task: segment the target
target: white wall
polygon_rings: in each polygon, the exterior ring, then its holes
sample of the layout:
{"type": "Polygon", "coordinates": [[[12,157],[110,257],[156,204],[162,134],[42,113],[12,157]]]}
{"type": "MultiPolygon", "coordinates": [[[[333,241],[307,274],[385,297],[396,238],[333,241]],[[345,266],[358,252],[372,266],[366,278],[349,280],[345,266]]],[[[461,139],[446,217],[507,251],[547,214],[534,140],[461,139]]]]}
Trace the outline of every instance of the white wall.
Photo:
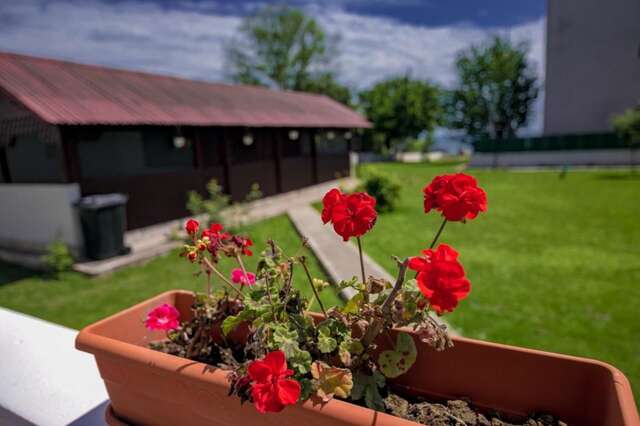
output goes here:
{"type": "Polygon", "coordinates": [[[82,246],[82,236],[78,216],[73,204],[80,199],[80,189],[78,184],[0,184],[0,247],[25,251],[42,251],[48,244],[57,239],[61,239],[76,253],[80,253],[82,246]]]}

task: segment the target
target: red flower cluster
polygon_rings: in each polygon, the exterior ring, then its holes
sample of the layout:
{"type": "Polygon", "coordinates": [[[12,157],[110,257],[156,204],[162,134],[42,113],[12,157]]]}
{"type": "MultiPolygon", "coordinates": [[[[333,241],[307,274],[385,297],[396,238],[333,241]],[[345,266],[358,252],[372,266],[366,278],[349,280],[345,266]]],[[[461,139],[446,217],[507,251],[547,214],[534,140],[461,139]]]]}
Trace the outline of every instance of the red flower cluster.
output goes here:
{"type": "Polygon", "coordinates": [[[465,276],[465,272],[458,260],[458,252],[446,244],[439,244],[436,250],[428,249],[422,251],[424,257],[412,257],[408,267],[418,272],[417,277],[418,286],[423,295],[428,299],[433,309],[439,314],[446,312],[452,312],[460,300],[464,299],[470,291],[470,282],[465,276]]]}
{"type": "Polygon", "coordinates": [[[344,194],[338,189],[334,188],[325,194],[323,201],[322,219],[324,224],[332,222],[335,232],[341,236],[346,241],[351,237],[358,237],[363,235],[373,227],[377,218],[377,214],[375,208],[376,204],[376,200],[368,194],[363,192],[351,194],[344,194]]]}
{"type": "Polygon", "coordinates": [[[288,369],[285,355],[281,350],[268,353],[263,360],[258,360],[254,361],[249,365],[248,370],[249,377],[253,381],[251,392],[254,404],[257,410],[262,413],[273,412],[280,412],[285,406],[294,404],[298,401],[301,391],[301,386],[299,382],[295,380],[286,378],[294,374],[292,370],[288,369]]]}
{"type": "Polygon", "coordinates": [[[253,252],[248,248],[254,245],[251,239],[240,236],[233,236],[232,238],[232,242],[240,249],[241,249],[242,254],[248,256],[252,256],[253,252]]]}
{"type": "Polygon", "coordinates": [[[457,174],[437,176],[432,182],[423,189],[424,197],[424,210],[426,214],[433,209],[442,212],[442,214],[448,221],[461,221],[475,218],[480,211],[485,212],[487,209],[487,200],[485,192],[478,186],[475,178],[465,174],[459,173],[457,174]]]}
{"type": "Polygon", "coordinates": [[[145,321],[145,326],[151,330],[172,330],[178,328],[180,314],[178,310],[173,306],[165,303],[155,308],[149,312],[145,321]]]}
{"type": "Polygon", "coordinates": [[[218,252],[221,251],[227,256],[234,257],[238,252],[247,256],[252,256],[253,252],[249,249],[253,244],[251,239],[241,236],[234,236],[224,230],[222,225],[218,223],[211,224],[209,228],[203,230],[199,239],[197,237],[197,233],[199,228],[199,224],[196,220],[190,219],[185,224],[185,229],[193,241],[193,246],[186,246],[186,252],[182,253],[192,262],[196,262],[199,258],[199,253],[208,250],[211,254],[213,260],[217,262],[218,256],[218,252]]]}
{"type": "Polygon", "coordinates": [[[199,228],[199,222],[193,219],[189,219],[186,223],[185,226],[185,230],[188,234],[192,236],[196,234],[199,228]]]}

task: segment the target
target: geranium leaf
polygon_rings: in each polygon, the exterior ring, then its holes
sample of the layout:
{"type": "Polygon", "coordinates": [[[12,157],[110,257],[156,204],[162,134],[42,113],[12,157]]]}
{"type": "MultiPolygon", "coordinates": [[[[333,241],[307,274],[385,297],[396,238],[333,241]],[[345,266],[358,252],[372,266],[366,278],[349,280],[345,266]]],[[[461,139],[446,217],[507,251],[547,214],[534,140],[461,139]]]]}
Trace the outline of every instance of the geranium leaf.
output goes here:
{"type": "Polygon", "coordinates": [[[354,385],[351,394],[351,399],[356,400],[364,398],[366,406],[372,409],[380,411],[384,411],[385,407],[383,399],[379,392],[378,388],[381,388],[385,386],[385,377],[376,371],[370,376],[361,372],[356,373],[354,380],[354,385]]]}
{"type": "Polygon", "coordinates": [[[316,393],[324,402],[328,402],[335,395],[342,398],[347,398],[350,394],[353,387],[353,380],[350,370],[330,366],[324,362],[316,361],[311,366],[311,372],[316,384],[316,393]]]}
{"type": "Polygon", "coordinates": [[[397,377],[407,372],[415,362],[417,357],[417,351],[414,340],[409,334],[400,332],[397,336],[396,345],[394,350],[386,350],[379,354],[378,363],[382,372],[386,377],[393,378],[397,377]]]}

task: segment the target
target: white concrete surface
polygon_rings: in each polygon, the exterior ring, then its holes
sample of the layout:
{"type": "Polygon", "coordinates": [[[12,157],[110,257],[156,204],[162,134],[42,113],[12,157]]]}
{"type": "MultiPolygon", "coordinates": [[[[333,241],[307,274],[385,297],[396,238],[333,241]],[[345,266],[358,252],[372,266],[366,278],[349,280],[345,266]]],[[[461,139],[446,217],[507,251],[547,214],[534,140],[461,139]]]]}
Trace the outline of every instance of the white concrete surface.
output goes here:
{"type": "Polygon", "coordinates": [[[80,197],[80,191],[79,184],[0,184],[0,245],[26,251],[41,251],[50,243],[57,239],[62,239],[73,251],[80,252],[83,242],[80,224],[74,204],[80,197]]]}
{"type": "MultiPolygon", "coordinates": [[[[599,150],[569,150],[547,151],[509,152],[502,152],[497,154],[497,166],[502,167],[525,167],[548,166],[607,166],[616,165],[625,166],[630,164],[631,158],[631,154],[629,150],[623,149],[603,149],[599,150]]],[[[495,165],[495,153],[474,153],[469,163],[469,167],[491,167],[495,165]]],[[[634,164],[640,164],[640,152],[635,152],[633,158],[634,164]]]]}
{"type": "Polygon", "coordinates": [[[0,307],[0,385],[0,424],[5,425],[33,424],[38,426],[87,425],[104,425],[104,410],[108,398],[107,393],[92,356],[76,350],[74,344],[77,331],[9,310],[0,307]]]}

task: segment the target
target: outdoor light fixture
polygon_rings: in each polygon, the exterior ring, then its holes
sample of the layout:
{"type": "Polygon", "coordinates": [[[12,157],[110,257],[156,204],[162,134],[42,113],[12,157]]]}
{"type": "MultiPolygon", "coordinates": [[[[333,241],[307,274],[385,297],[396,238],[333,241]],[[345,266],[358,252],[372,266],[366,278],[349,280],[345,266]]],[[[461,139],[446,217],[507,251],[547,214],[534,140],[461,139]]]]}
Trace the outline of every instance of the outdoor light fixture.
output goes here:
{"type": "Polygon", "coordinates": [[[173,146],[177,149],[181,149],[185,147],[186,145],[186,138],[182,136],[175,136],[173,139],[173,146]]]}
{"type": "Polygon", "coordinates": [[[298,140],[299,136],[299,132],[296,130],[291,130],[288,132],[288,136],[291,141],[295,141],[298,140]]]}
{"type": "Polygon", "coordinates": [[[254,140],[252,135],[248,132],[246,132],[243,137],[242,140],[243,145],[247,146],[251,146],[253,144],[254,140]]]}
{"type": "Polygon", "coordinates": [[[335,133],[332,131],[330,131],[326,133],[326,136],[328,140],[333,140],[335,137],[335,133]]]}
{"type": "Polygon", "coordinates": [[[346,131],[343,136],[345,140],[350,140],[352,137],[353,136],[351,131],[346,131]]]}

